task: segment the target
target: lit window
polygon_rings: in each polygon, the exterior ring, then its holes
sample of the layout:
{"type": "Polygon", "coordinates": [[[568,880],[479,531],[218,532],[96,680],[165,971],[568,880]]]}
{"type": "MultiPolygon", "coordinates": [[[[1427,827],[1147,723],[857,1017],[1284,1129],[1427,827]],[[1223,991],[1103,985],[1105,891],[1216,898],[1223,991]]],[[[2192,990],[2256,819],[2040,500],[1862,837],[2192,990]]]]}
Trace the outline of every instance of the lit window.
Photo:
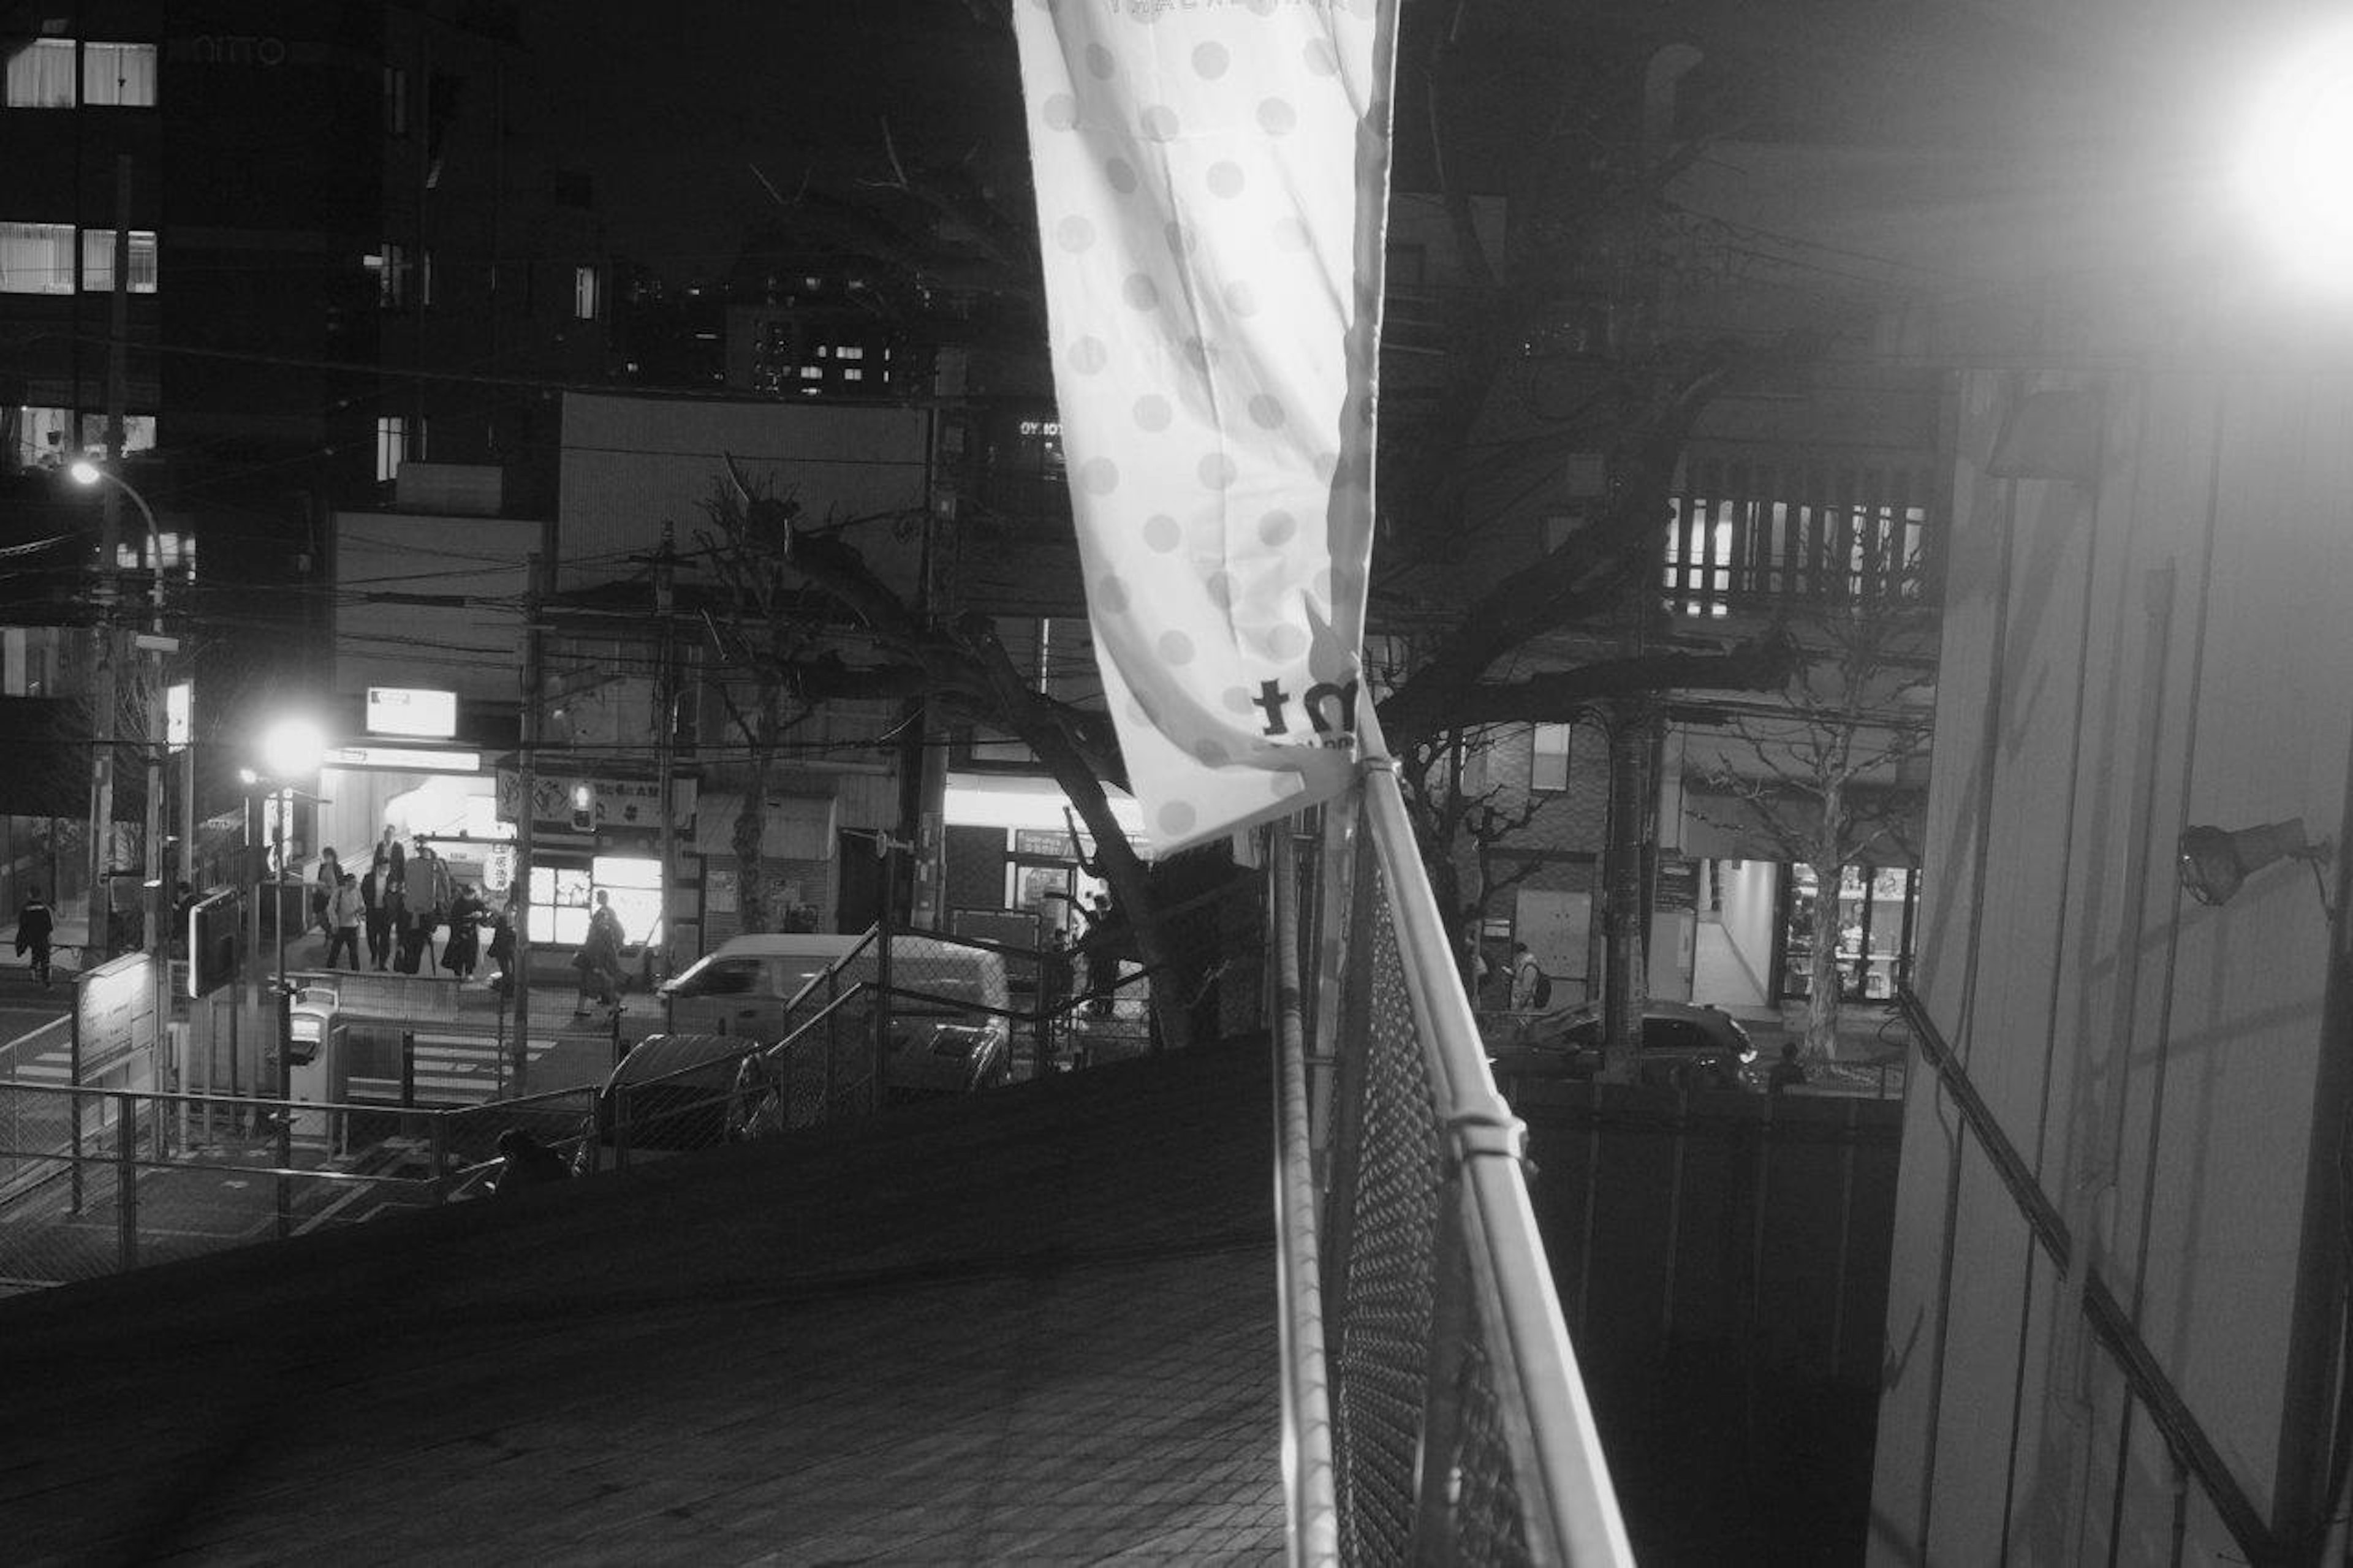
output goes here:
{"type": "Polygon", "coordinates": [[[407,261],[404,247],[387,240],[379,254],[364,258],[364,265],[378,273],[378,303],[383,309],[398,309],[406,303],[407,261]]]}
{"type": "Polygon", "coordinates": [[[84,42],[82,46],[82,98],[85,105],[109,107],[153,107],[156,101],[156,47],[153,44],[133,43],[84,42]]]}
{"type": "Polygon", "coordinates": [[[72,293],[74,229],[72,225],[0,222],[0,293],[72,293]]]}
{"type": "MultiPolygon", "coordinates": [[[[122,449],[126,454],[153,450],[156,445],[156,420],[153,415],[125,414],[122,426],[122,449]]],[[[86,412],[79,418],[79,450],[85,454],[102,457],[108,449],[107,419],[103,413],[86,412]]]]}
{"type": "Polygon", "coordinates": [[[8,57],[5,81],[5,106],[11,108],[70,108],[75,106],[75,44],[69,39],[37,38],[21,46],[8,57]]]}
{"type": "Polygon", "coordinates": [[[406,421],[399,416],[384,416],[376,420],[376,449],[375,478],[380,482],[394,481],[406,454],[406,421]]]}
{"type": "Polygon", "coordinates": [[[65,454],[67,433],[72,422],[70,410],[61,407],[18,405],[14,412],[14,461],[18,468],[51,466],[62,460],[65,454]]]}
{"type": "Polygon", "coordinates": [[[1567,790],[1568,780],[1571,726],[1564,723],[1540,723],[1531,726],[1532,744],[1530,784],[1531,789],[1555,792],[1567,790]]]}
{"type": "Polygon", "coordinates": [[[824,374],[822,367],[815,365],[805,365],[799,368],[799,377],[804,380],[822,380],[824,374]]]}
{"type": "MultiPolygon", "coordinates": [[[[115,231],[109,229],[90,229],[82,231],[82,286],[84,292],[109,292],[114,288],[113,270],[115,231]]],[[[157,236],[152,231],[132,230],[129,237],[129,291],[152,294],[157,291],[157,236]]]]}
{"type": "Polygon", "coordinates": [[[598,275],[596,268],[588,266],[581,266],[575,268],[575,291],[574,312],[576,320],[596,320],[598,312],[598,275]]]}
{"type": "Polygon", "coordinates": [[[857,345],[844,345],[838,348],[835,352],[837,358],[844,360],[862,360],[864,356],[863,347],[857,345]]]}
{"type": "Polygon", "coordinates": [[[863,380],[863,370],[859,368],[847,368],[842,373],[842,379],[846,382],[858,382],[863,380]]]}

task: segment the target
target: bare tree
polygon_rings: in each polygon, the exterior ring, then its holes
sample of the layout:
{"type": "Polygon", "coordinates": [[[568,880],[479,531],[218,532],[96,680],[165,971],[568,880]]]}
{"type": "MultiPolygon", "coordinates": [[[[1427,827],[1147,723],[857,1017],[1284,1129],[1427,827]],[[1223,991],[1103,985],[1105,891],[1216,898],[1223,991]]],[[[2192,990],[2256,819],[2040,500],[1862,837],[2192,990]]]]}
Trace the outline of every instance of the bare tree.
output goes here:
{"type": "Polygon", "coordinates": [[[1840,898],[1843,873],[1883,847],[1901,847],[1910,818],[1911,794],[1899,785],[1901,764],[1923,753],[1930,739],[1926,692],[1933,679],[1936,614],[1920,546],[1913,542],[1882,559],[1880,520],[1850,514],[1840,531],[1841,552],[1853,563],[1825,602],[1791,618],[1790,633],[1812,656],[1798,667],[1777,706],[1732,711],[1703,760],[1686,766],[1687,806],[1698,818],[1734,833],[1762,833],[1788,862],[1808,866],[1814,879],[1810,921],[1812,934],[1803,1050],[1816,1059],[1832,1056],[1845,980],[1840,967],[1840,898]]]}

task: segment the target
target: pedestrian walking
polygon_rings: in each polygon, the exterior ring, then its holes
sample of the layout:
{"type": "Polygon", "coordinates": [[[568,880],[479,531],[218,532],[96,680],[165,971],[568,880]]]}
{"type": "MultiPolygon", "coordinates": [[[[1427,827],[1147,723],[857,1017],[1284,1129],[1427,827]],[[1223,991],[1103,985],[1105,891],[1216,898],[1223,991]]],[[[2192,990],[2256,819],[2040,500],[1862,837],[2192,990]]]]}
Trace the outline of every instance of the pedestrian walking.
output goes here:
{"type": "Polygon", "coordinates": [[[359,949],[360,930],[366,911],[356,877],[344,871],[331,899],[329,917],[331,931],[325,961],[326,967],[334,969],[338,952],[347,953],[353,970],[361,966],[359,949]]]}
{"type": "Polygon", "coordinates": [[[407,904],[421,937],[421,952],[424,964],[437,967],[440,963],[432,945],[435,933],[448,921],[450,906],[454,894],[454,879],[447,863],[420,836],[415,840],[406,872],[407,904]]]}
{"type": "Polygon", "coordinates": [[[1805,1084],[1809,1078],[1808,1069],[1801,1059],[1799,1041],[1792,1039],[1784,1042],[1780,1049],[1779,1060],[1767,1076],[1767,1092],[1778,1096],[1791,1088],[1805,1084]]]}
{"type": "Polygon", "coordinates": [[[462,982],[470,977],[477,965],[480,951],[480,926],[487,909],[470,885],[460,881],[456,883],[449,910],[449,932],[440,959],[444,969],[462,982]]]}
{"type": "Polygon", "coordinates": [[[31,889],[20,911],[14,944],[16,954],[29,957],[31,973],[45,990],[50,986],[54,918],[49,907],[42,899],[38,889],[31,889]]]}
{"type": "Polygon", "coordinates": [[[516,893],[511,889],[506,900],[491,918],[491,938],[487,949],[487,955],[495,967],[492,984],[502,985],[510,981],[516,958],[516,893]]]}
{"type": "Polygon", "coordinates": [[[392,952],[391,908],[388,902],[389,884],[389,860],[378,850],[360,888],[364,906],[363,923],[366,941],[368,966],[376,971],[385,971],[392,952]]]}
{"type": "Polygon", "coordinates": [[[336,848],[329,847],[323,849],[310,895],[311,923],[318,929],[322,936],[332,940],[333,934],[331,915],[332,899],[343,874],[336,848]]]}
{"type": "Polygon", "coordinates": [[[607,892],[597,889],[586,939],[572,961],[579,978],[574,1017],[587,1016],[592,1000],[618,1013],[620,1006],[618,987],[622,973],[621,951],[625,936],[617,916],[611,910],[607,892]]]}

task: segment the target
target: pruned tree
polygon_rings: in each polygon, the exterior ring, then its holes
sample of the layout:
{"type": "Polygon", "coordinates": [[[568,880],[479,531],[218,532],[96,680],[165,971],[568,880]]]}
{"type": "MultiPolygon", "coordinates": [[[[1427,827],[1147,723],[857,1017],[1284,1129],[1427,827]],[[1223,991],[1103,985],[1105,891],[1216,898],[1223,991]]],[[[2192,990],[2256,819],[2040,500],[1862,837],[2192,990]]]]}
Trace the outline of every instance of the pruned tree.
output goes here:
{"type": "Polygon", "coordinates": [[[809,630],[794,640],[737,645],[756,686],[774,689],[780,704],[814,705],[835,700],[926,700],[944,714],[1006,732],[1025,745],[1060,785],[1094,844],[1092,868],[1108,883],[1122,917],[1116,936],[1105,936],[1107,957],[1134,956],[1153,977],[1152,1002],[1163,1040],[1177,1047],[1191,1042],[1193,999],[1213,955],[1184,939],[1172,922],[1190,909],[1159,896],[1168,868],[1155,868],[1137,852],[1113,812],[1106,785],[1124,786],[1125,774],[1107,715],[1078,709],[1043,691],[1015,665],[988,615],[971,612],[944,620],[931,616],[871,563],[852,535],[900,521],[895,515],[811,523],[796,505],[762,491],[731,458],[728,482],[705,503],[705,545],[725,581],[766,595],[755,603],[789,606],[809,630]]]}
{"type": "Polygon", "coordinates": [[[1803,1049],[1812,1058],[1832,1056],[1845,982],[1840,967],[1840,899],[1843,874],[1883,847],[1903,849],[1915,801],[1899,778],[1904,763],[1924,753],[1931,735],[1927,692],[1934,672],[1936,610],[1924,550],[1915,540],[1889,546],[1885,519],[1849,513],[1832,545],[1852,565],[1824,602],[1790,618],[1789,632],[1812,656],[1798,666],[1776,705],[1729,709],[1714,742],[1685,770],[1687,808],[1702,820],[1737,835],[1763,835],[1787,861],[1810,867],[1814,879],[1810,913],[1812,936],[1803,1049]]]}

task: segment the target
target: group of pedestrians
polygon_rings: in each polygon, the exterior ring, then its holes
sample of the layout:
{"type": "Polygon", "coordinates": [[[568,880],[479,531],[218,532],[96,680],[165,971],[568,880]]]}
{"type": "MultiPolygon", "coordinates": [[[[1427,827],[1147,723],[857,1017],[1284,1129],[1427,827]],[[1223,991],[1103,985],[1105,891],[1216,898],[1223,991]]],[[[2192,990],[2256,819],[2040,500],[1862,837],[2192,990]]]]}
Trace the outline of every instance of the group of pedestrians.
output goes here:
{"type": "Polygon", "coordinates": [[[311,898],[311,918],[327,940],[326,966],[339,967],[339,958],[348,959],[350,966],[413,974],[435,969],[462,981],[472,977],[481,962],[481,927],[492,927],[490,954],[499,973],[512,951],[512,904],[494,913],[474,887],[453,875],[448,862],[420,836],[409,849],[386,827],[364,878],[343,868],[334,847],[323,850],[311,898]],[[448,936],[436,952],[435,938],[446,929],[448,936]],[[360,951],[364,934],[366,955],[364,965],[360,951]]]}

